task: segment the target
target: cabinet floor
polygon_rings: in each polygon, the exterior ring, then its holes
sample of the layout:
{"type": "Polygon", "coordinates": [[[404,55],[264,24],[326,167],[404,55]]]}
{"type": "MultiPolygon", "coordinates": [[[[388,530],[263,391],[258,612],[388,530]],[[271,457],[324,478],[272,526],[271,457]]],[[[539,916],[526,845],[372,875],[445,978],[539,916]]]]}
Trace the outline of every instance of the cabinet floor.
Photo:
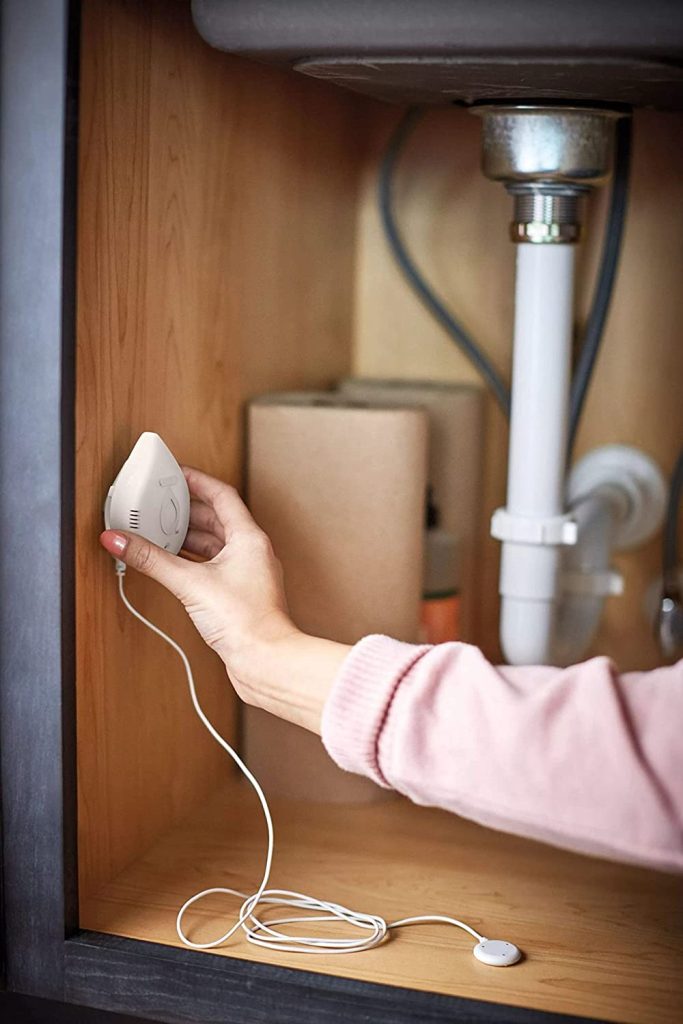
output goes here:
{"type": "MultiPolygon", "coordinates": [[[[485,829],[442,812],[416,806],[390,795],[382,802],[352,806],[273,801],[276,847],[270,886],[292,889],[391,919],[424,914],[446,914],[460,918],[488,937],[507,939],[524,949],[525,961],[509,969],[494,969],[475,961],[471,952],[473,942],[466,933],[445,925],[422,925],[399,930],[380,948],[343,956],[276,953],[249,944],[240,932],[223,948],[203,955],[224,955],[420,990],[633,1024],[678,1024],[683,998],[683,974],[680,969],[683,946],[683,882],[681,878],[575,855],[485,829]]],[[[215,792],[211,799],[96,894],[81,899],[81,927],[120,936],[179,946],[174,922],[179,906],[197,890],[218,885],[252,893],[260,881],[265,852],[265,826],[255,797],[245,784],[235,781],[215,792]]],[[[237,899],[211,895],[186,916],[185,927],[193,941],[209,941],[226,931],[238,908],[237,899]]]]}

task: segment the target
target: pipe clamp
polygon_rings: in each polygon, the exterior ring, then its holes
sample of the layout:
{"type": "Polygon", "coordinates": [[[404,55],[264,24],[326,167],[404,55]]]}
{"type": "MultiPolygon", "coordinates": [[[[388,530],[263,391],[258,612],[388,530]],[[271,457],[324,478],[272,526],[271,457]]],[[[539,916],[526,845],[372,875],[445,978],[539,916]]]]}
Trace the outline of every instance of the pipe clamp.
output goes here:
{"type": "Polygon", "coordinates": [[[497,540],[522,544],[549,546],[572,545],[576,544],[578,532],[576,522],[569,513],[550,517],[525,517],[508,512],[506,508],[499,508],[493,514],[491,521],[491,535],[497,540]]]}

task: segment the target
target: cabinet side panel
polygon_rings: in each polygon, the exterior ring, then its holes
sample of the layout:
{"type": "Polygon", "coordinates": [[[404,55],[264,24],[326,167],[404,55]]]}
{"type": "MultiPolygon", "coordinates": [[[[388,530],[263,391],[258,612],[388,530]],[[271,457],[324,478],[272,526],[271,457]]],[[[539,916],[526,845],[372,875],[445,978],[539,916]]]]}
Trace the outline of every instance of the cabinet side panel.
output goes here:
{"type": "MultiPolygon", "coordinates": [[[[111,561],[97,544],[105,491],[141,430],[158,430],[180,460],[239,484],[242,458],[241,417],[245,397],[276,387],[324,386],[348,370],[358,132],[355,97],[210,50],[195,34],[186,3],[86,0],[83,11],[78,256],[77,450],[77,585],[79,834],[80,884],[85,895],[109,880],[208,793],[227,770],[224,757],[192,713],[177,655],[128,617],[118,601],[111,561]]],[[[236,707],[221,662],[204,646],[176,601],[154,584],[130,572],[128,586],[132,602],[186,647],[208,714],[227,735],[234,734],[236,707]]]]}

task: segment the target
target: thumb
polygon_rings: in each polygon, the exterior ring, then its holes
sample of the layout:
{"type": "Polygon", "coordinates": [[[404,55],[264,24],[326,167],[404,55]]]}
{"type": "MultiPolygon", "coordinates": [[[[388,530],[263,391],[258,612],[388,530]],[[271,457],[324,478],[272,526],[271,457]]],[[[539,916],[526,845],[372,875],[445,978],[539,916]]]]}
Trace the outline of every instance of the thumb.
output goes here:
{"type": "Polygon", "coordinates": [[[106,530],[100,536],[100,543],[112,556],[130,567],[160,583],[177,597],[185,574],[191,564],[166,551],[142,537],[122,531],[106,530]]]}

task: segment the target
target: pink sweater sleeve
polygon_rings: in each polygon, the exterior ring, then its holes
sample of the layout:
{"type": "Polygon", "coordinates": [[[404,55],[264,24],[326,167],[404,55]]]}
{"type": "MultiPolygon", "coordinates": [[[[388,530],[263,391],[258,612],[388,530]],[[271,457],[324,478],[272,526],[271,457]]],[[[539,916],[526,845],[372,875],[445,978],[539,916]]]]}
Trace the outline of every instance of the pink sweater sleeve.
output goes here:
{"type": "Polygon", "coordinates": [[[335,681],[323,713],[322,734],[327,751],[342,768],[368,776],[381,785],[397,789],[417,803],[441,807],[489,826],[589,853],[683,872],[683,663],[649,672],[619,675],[610,659],[600,657],[570,668],[534,667],[493,667],[476,647],[458,642],[433,647],[408,645],[382,636],[368,636],[353,647],[335,681]]]}

